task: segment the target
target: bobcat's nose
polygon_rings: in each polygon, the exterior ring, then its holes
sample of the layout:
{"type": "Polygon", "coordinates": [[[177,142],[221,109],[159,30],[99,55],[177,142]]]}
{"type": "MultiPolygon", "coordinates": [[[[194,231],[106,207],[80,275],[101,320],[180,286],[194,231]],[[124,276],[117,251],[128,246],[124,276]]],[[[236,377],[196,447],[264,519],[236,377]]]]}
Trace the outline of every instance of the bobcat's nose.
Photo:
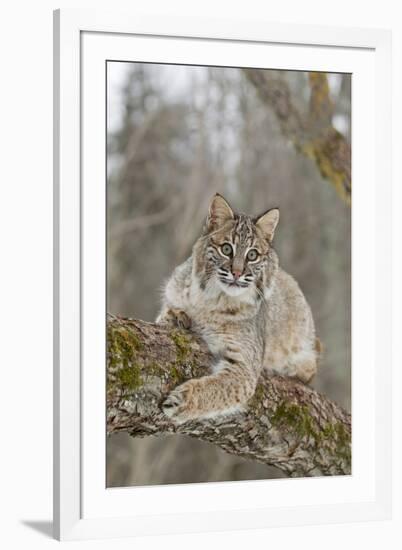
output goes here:
{"type": "Polygon", "coordinates": [[[238,280],[242,274],[242,271],[238,270],[232,270],[232,274],[235,280],[238,280]]]}

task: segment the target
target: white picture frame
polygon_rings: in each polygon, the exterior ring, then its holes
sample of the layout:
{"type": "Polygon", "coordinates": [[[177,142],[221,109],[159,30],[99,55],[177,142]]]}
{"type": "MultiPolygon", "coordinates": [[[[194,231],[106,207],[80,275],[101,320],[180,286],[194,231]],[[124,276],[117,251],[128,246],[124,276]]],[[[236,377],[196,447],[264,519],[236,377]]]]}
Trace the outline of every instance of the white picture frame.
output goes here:
{"type": "Polygon", "coordinates": [[[382,519],[390,517],[391,499],[391,286],[390,282],[391,264],[391,142],[390,73],[391,39],[389,31],[271,24],[257,20],[240,22],[214,19],[149,17],[98,11],[58,10],[54,14],[54,238],[55,242],[54,377],[54,536],[60,540],[203,531],[382,519]],[[160,62],[248,66],[354,73],[352,89],[353,266],[352,281],[353,345],[352,414],[352,476],[270,481],[269,492],[265,481],[106,489],[104,477],[105,435],[104,363],[105,359],[105,192],[100,182],[105,183],[105,61],[111,59],[160,62]]]}

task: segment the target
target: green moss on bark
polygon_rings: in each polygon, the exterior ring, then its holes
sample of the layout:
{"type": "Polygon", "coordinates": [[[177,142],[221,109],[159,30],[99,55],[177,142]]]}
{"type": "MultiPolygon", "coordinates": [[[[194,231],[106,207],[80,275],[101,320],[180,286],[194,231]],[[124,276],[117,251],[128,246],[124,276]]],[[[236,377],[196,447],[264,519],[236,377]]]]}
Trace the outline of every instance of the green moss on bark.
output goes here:
{"type": "Polygon", "coordinates": [[[296,435],[301,438],[310,437],[317,439],[318,434],[316,430],[315,424],[310,414],[308,407],[304,405],[291,404],[284,402],[280,403],[271,417],[271,422],[273,426],[295,432],[296,435]]]}
{"type": "Polygon", "coordinates": [[[191,344],[189,338],[182,332],[178,330],[172,330],[171,337],[174,343],[176,348],[177,358],[177,363],[184,363],[186,359],[190,356],[191,352],[191,344]]]}
{"type": "Polygon", "coordinates": [[[134,365],[131,365],[126,367],[120,368],[116,373],[116,378],[119,384],[124,391],[128,391],[130,392],[142,385],[142,378],[140,374],[139,368],[134,365]]]}
{"type": "Polygon", "coordinates": [[[340,421],[328,422],[321,428],[311,414],[308,406],[291,403],[282,402],[278,406],[270,419],[272,426],[293,433],[300,439],[309,438],[313,440],[316,447],[324,447],[329,444],[333,447],[334,441],[336,446],[336,453],[338,457],[350,463],[351,459],[351,441],[350,434],[340,421]]]}
{"type": "Polygon", "coordinates": [[[118,385],[124,392],[133,390],[139,387],[142,383],[141,369],[136,360],[136,355],[144,346],[134,332],[123,327],[117,326],[113,326],[109,323],[107,337],[109,370],[110,374],[107,381],[108,389],[113,389],[118,385]]]}

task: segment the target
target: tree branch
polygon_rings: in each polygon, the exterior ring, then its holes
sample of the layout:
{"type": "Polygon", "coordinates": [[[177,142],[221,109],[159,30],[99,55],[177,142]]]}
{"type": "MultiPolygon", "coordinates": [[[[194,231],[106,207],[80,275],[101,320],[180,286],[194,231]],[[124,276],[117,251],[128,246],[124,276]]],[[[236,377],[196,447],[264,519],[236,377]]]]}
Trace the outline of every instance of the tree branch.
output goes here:
{"type": "Polygon", "coordinates": [[[351,199],[351,150],[350,145],[344,136],[332,126],[333,105],[330,98],[327,77],[325,73],[309,72],[310,98],[309,112],[303,116],[292,102],[289,88],[280,71],[276,71],[257,69],[243,69],[248,79],[255,87],[261,100],[272,109],[278,119],[283,133],[301,153],[314,160],[318,167],[322,176],[330,181],[335,187],[342,198],[350,205],[351,199]]]}
{"type": "Polygon", "coordinates": [[[160,404],[171,389],[188,379],[208,374],[212,358],[205,344],[193,333],[147,322],[108,316],[107,388],[107,434],[124,431],[135,437],[168,433],[180,433],[213,443],[230,453],[277,467],[290,476],[338,475],[351,473],[351,416],[334,403],[304,384],[288,378],[263,375],[245,411],[223,417],[174,425],[161,411],[160,404]]]}

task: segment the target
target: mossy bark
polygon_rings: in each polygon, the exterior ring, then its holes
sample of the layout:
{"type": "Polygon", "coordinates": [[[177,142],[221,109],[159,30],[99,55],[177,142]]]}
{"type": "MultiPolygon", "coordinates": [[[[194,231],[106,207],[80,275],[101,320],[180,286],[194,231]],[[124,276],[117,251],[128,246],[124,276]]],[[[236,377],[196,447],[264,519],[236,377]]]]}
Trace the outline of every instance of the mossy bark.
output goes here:
{"type": "Polygon", "coordinates": [[[194,333],[136,320],[108,316],[107,388],[107,431],[109,435],[123,430],[135,437],[168,433],[180,433],[213,443],[230,453],[277,467],[290,476],[339,475],[351,474],[351,420],[349,415],[334,403],[298,381],[277,376],[262,375],[254,395],[243,412],[215,419],[188,422],[180,425],[173,424],[161,411],[160,404],[171,389],[188,379],[209,374],[212,357],[204,343],[194,333]]]}

